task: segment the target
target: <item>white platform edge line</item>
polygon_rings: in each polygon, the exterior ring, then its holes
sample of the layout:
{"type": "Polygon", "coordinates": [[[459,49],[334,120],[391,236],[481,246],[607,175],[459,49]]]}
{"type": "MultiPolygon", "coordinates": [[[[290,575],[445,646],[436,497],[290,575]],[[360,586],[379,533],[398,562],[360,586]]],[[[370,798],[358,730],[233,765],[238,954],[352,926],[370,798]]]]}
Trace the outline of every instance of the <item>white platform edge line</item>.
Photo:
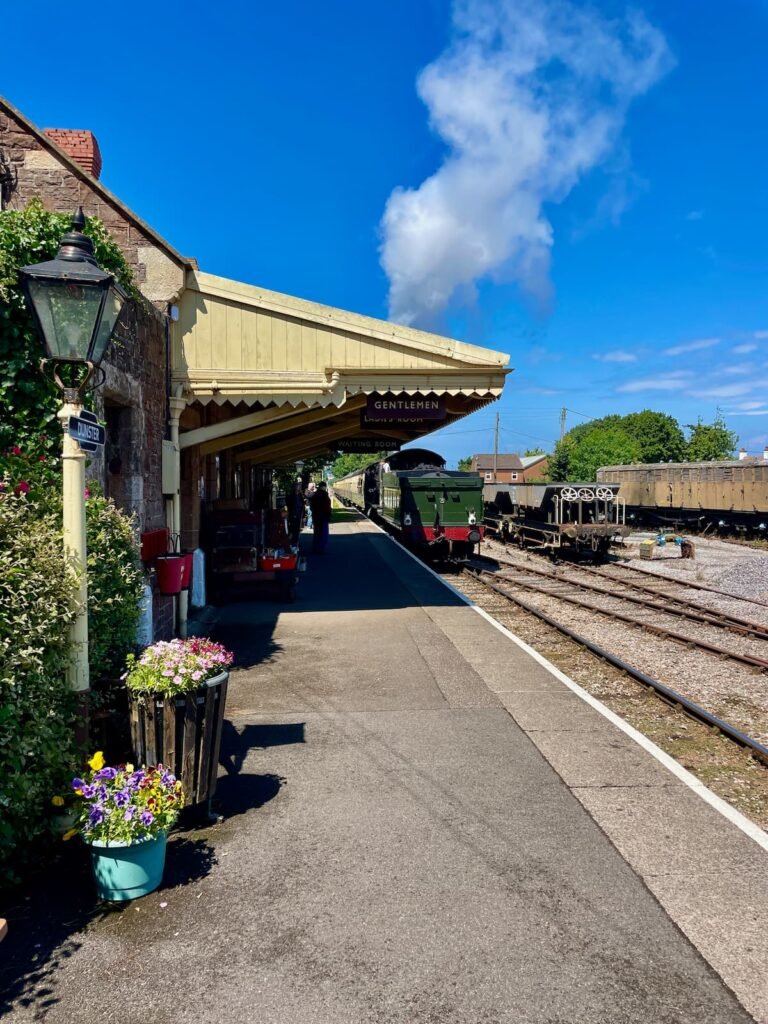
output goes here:
{"type": "MultiPolygon", "coordinates": [[[[765,850],[768,851],[768,834],[748,818],[710,790],[690,772],[645,736],[586,691],[538,652],[515,635],[403,546],[398,544],[399,549],[432,575],[456,596],[524,651],[578,696],[633,740],[701,798],[765,850]]],[[[367,521],[394,543],[399,543],[375,523],[367,521]]]]}

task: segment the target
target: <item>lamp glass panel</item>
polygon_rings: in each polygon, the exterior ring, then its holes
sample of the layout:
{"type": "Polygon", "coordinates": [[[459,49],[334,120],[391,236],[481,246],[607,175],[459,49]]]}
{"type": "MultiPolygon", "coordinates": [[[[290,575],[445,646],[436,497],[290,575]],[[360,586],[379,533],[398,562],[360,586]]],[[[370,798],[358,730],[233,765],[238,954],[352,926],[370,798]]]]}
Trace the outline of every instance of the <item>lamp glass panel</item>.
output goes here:
{"type": "Polygon", "coordinates": [[[102,286],[47,279],[31,279],[28,284],[30,295],[43,331],[47,349],[51,358],[87,360],[89,347],[101,306],[102,286]]]}
{"type": "Polygon", "coordinates": [[[125,299],[124,294],[115,287],[113,282],[110,286],[107,294],[103,313],[91,358],[95,365],[99,365],[103,359],[115,328],[125,299]]]}

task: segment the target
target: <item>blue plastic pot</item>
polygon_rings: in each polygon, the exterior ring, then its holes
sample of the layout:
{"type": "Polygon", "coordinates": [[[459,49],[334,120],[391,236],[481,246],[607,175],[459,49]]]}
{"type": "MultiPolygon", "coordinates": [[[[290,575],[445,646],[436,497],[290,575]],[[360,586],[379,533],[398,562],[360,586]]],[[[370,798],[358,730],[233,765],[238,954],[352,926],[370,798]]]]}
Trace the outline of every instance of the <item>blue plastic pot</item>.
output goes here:
{"type": "Polygon", "coordinates": [[[107,843],[103,841],[93,841],[89,843],[91,851],[94,874],[99,898],[111,901],[125,901],[143,896],[157,889],[161,882],[165,863],[167,835],[163,833],[155,837],[142,839],[132,843],[107,843]]]}

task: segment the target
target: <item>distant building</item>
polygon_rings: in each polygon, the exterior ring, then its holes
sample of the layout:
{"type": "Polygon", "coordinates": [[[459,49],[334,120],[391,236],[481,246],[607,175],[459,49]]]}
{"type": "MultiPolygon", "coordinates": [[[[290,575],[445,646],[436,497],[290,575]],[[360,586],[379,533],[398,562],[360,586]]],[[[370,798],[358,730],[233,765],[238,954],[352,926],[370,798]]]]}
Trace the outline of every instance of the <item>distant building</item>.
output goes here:
{"type": "Polygon", "coordinates": [[[534,480],[541,480],[545,477],[548,467],[548,455],[542,454],[522,457],[517,454],[500,454],[496,457],[492,454],[477,454],[472,456],[470,470],[479,474],[486,483],[499,483],[524,482],[534,480]]]}

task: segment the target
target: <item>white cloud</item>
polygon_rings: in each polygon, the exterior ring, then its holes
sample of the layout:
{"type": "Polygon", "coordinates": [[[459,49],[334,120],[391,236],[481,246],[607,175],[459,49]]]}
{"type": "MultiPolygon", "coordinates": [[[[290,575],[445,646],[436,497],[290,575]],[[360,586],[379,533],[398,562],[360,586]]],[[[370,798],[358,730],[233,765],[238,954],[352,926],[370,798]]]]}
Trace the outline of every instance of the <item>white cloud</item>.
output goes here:
{"type": "Polygon", "coordinates": [[[768,330],[757,330],[753,332],[753,337],[760,340],[768,338],[768,330]]]}
{"type": "Polygon", "coordinates": [[[748,394],[754,389],[753,383],[737,383],[739,384],[722,385],[688,390],[687,394],[699,398],[709,398],[720,399],[737,397],[748,394]]]}
{"type": "Polygon", "coordinates": [[[603,362],[622,363],[630,363],[636,361],[638,357],[636,354],[622,350],[615,350],[600,354],[593,354],[593,359],[603,362]]]}
{"type": "Polygon", "coordinates": [[[609,19],[573,0],[454,0],[452,44],[418,76],[418,90],[429,111],[431,126],[448,147],[442,166],[416,188],[396,188],[389,197],[382,220],[381,261],[390,282],[390,316],[401,323],[429,325],[457,293],[472,294],[476,283],[484,278],[511,279],[544,306],[550,299],[549,269],[553,230],[542,209],[545,203],[561,202],[587,172],[605,162],[617,145],[630,101],[647,91],[673,64],[664,36],[635,9],[621,19],[609,19]]]}
{"type": "Polygon", "coordinates": [[[759,347],[755,344],[748,343],[746,344],[742,344],[735,347],[732,349],[732,353],[741,355],[744,354],[748,354],[756,350],[759,347]]]}
{"type": "Polygon", "coordinates": [[[763,401],[745,401],[734,405],[732,411],[736,412],[740,411],[759,410],[767,403],[763,401]]]}
{"type": "Polygon", "coordinates": [[[763,409],[757,409],[755,410],[738,412],[732,411],[729,413],[730,415],[751,416],[759,416],[768,415],[768,407],[763,409]]]}
{"type": "Polygon", "coordinates": [[[692,371],[674,371],[667,374],[662,374],[652,377],[638,378],[626,382],[615,389],[621,393],[632,393],[644,391],[670,391],[684,389],[694,375],[692,371]]]}
{"type": "Polygon", "coordinates": [[[665,349],[662,354],[668,356],[675,356],[712,347],[718,344],[720,340],[719,338],[707,338],[703,339],[698,339],[665,349]]]}
{"type": "Polygon", "coordinates": [[[701,220],[704,216],[704,210],[692,210],[686,214],[685,219],[688,221],[696,221],[701,220]]]}
{"type": "Polygon", "coordinates": [[[754,372],[754,367],[752,363],[739,363],[722,367],[719,372],[728,375],[742,375],[754,372]]]}

